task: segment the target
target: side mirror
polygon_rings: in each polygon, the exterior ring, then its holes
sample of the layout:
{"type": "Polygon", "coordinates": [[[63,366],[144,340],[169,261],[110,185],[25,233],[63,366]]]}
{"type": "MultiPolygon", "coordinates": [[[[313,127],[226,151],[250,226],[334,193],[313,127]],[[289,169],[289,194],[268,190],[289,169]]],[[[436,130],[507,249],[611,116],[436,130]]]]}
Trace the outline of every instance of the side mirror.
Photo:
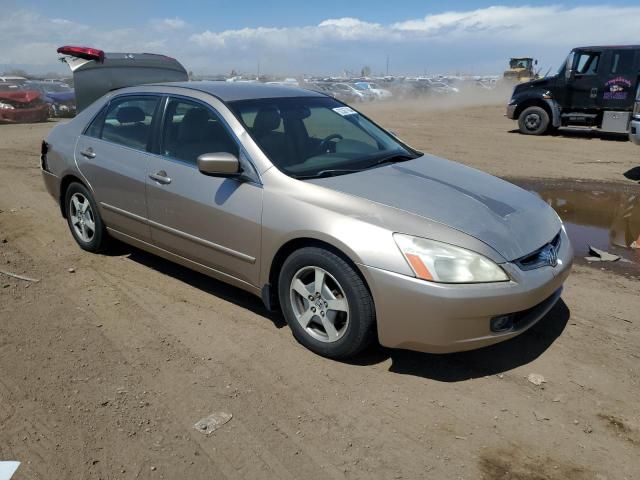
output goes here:
{"type": "Polygon", "coordinates": [[[197,164],[199,171],[206,175],[227,176],[232,176],[240,173],[240,166],[238,158],[233,154],[225,152],[219,152],[215,153],[207,153],[200,155],[197,159],[197,164]]]}

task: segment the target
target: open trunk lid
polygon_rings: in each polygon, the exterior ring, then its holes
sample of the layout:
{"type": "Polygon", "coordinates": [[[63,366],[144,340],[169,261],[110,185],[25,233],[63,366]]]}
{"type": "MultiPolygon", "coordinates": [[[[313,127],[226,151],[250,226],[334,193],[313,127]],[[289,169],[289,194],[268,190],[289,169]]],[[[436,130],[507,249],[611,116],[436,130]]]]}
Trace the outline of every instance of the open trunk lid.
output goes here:
{"type": "Polygon", "coordinates": [[[66,46],[58,48],[57,52],[63,55],[62,61],[68,64],[73,72],[77,111],[81,111],[103,95],[115,89],[151,83],[182,81],[188,81],[188,74],[184,67],[175,59],[163,55],[144,53],[106,53],[100,50],[90,48],[66,46]]]}

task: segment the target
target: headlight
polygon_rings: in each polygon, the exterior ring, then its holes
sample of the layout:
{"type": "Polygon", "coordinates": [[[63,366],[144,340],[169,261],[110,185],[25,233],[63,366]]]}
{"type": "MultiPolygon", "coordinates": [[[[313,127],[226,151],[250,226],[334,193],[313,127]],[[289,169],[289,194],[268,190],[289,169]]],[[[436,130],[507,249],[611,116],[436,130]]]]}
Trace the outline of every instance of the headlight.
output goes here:
{"type": "Polygon", "coordinates": [[[447,283],[471,283],[508,281],[509,278],[502,268],[490,259],[469,250],[444,243],[417,237],[395,233],[394,238],[400,250],[418,278],[429,281],[447,283]]]}
{"type": "Polygon", "coordinates": [[[636,101],[634,105],[633,115],[636,119],[639,118],[640,118],[640,100],[638,101],[636,101]]]}
{"type": "Polygon", "coordinates": [[[11,110],[15,109],[15,107],[11,105],[6,103],[0,102],[0,110],[11,110]]]}

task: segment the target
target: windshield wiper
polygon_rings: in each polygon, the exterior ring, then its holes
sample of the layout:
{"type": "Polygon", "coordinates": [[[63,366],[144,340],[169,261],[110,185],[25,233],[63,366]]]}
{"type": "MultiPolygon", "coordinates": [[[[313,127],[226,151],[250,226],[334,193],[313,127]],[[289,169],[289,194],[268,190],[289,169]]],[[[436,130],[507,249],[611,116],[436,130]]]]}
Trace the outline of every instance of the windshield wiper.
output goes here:
{"type": "Polygon", "coordinates": [[[351,173],[354,173],[362,171],[362,169],[325,169],[311,175],[296,175],[295,178],[298,179],[307,179],[328,177],[333,176],[351,173]]]}
{"type": "Polygon", "coordinates": [[[396,154],[389,155],[381,158],[376,161],[365,168],[370,168],[386,163],[395,163],[402,162],[414,159],[418,157],[408,154],[396,154]]]}
{"type": "Polygon", "coordinates": [[[326,169],[310,175],[300,175],[294,177],[297,179],[304,179],[321,178],[364,171],[379,165],[386,163],[396,163],[411,160],[418,157],[408,154],[396,154],[386,156],[377,160],[373,163],[362,168],[354,169],[326,169]]]}

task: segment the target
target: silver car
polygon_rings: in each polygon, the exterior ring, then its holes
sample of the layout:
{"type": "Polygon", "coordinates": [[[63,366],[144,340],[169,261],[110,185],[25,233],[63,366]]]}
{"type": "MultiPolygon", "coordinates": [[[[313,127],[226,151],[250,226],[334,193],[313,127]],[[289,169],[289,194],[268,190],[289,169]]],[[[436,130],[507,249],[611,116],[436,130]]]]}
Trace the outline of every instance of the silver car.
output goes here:
{"type": "Polygon", "coordinates": [[[573,251],[558,215],[540,198],[500,179],[462,165],[418,152],[350,107],[321,93],[296,88],[248,83],[206,82],[174,82],[117,89],[95,101],[70,122],[56,126],[42,145],[42,173],[47,190],[60,205],[75,241],[85,250],[98,253],[113,237],[260,296],[268,309],[281,309],[296,339],[312,351],[335,359],[355,355],[376,338],[383,346],[441,353],[472,349],[513,338],[540,320],[559,298],[572,263],[573,251]]]}

